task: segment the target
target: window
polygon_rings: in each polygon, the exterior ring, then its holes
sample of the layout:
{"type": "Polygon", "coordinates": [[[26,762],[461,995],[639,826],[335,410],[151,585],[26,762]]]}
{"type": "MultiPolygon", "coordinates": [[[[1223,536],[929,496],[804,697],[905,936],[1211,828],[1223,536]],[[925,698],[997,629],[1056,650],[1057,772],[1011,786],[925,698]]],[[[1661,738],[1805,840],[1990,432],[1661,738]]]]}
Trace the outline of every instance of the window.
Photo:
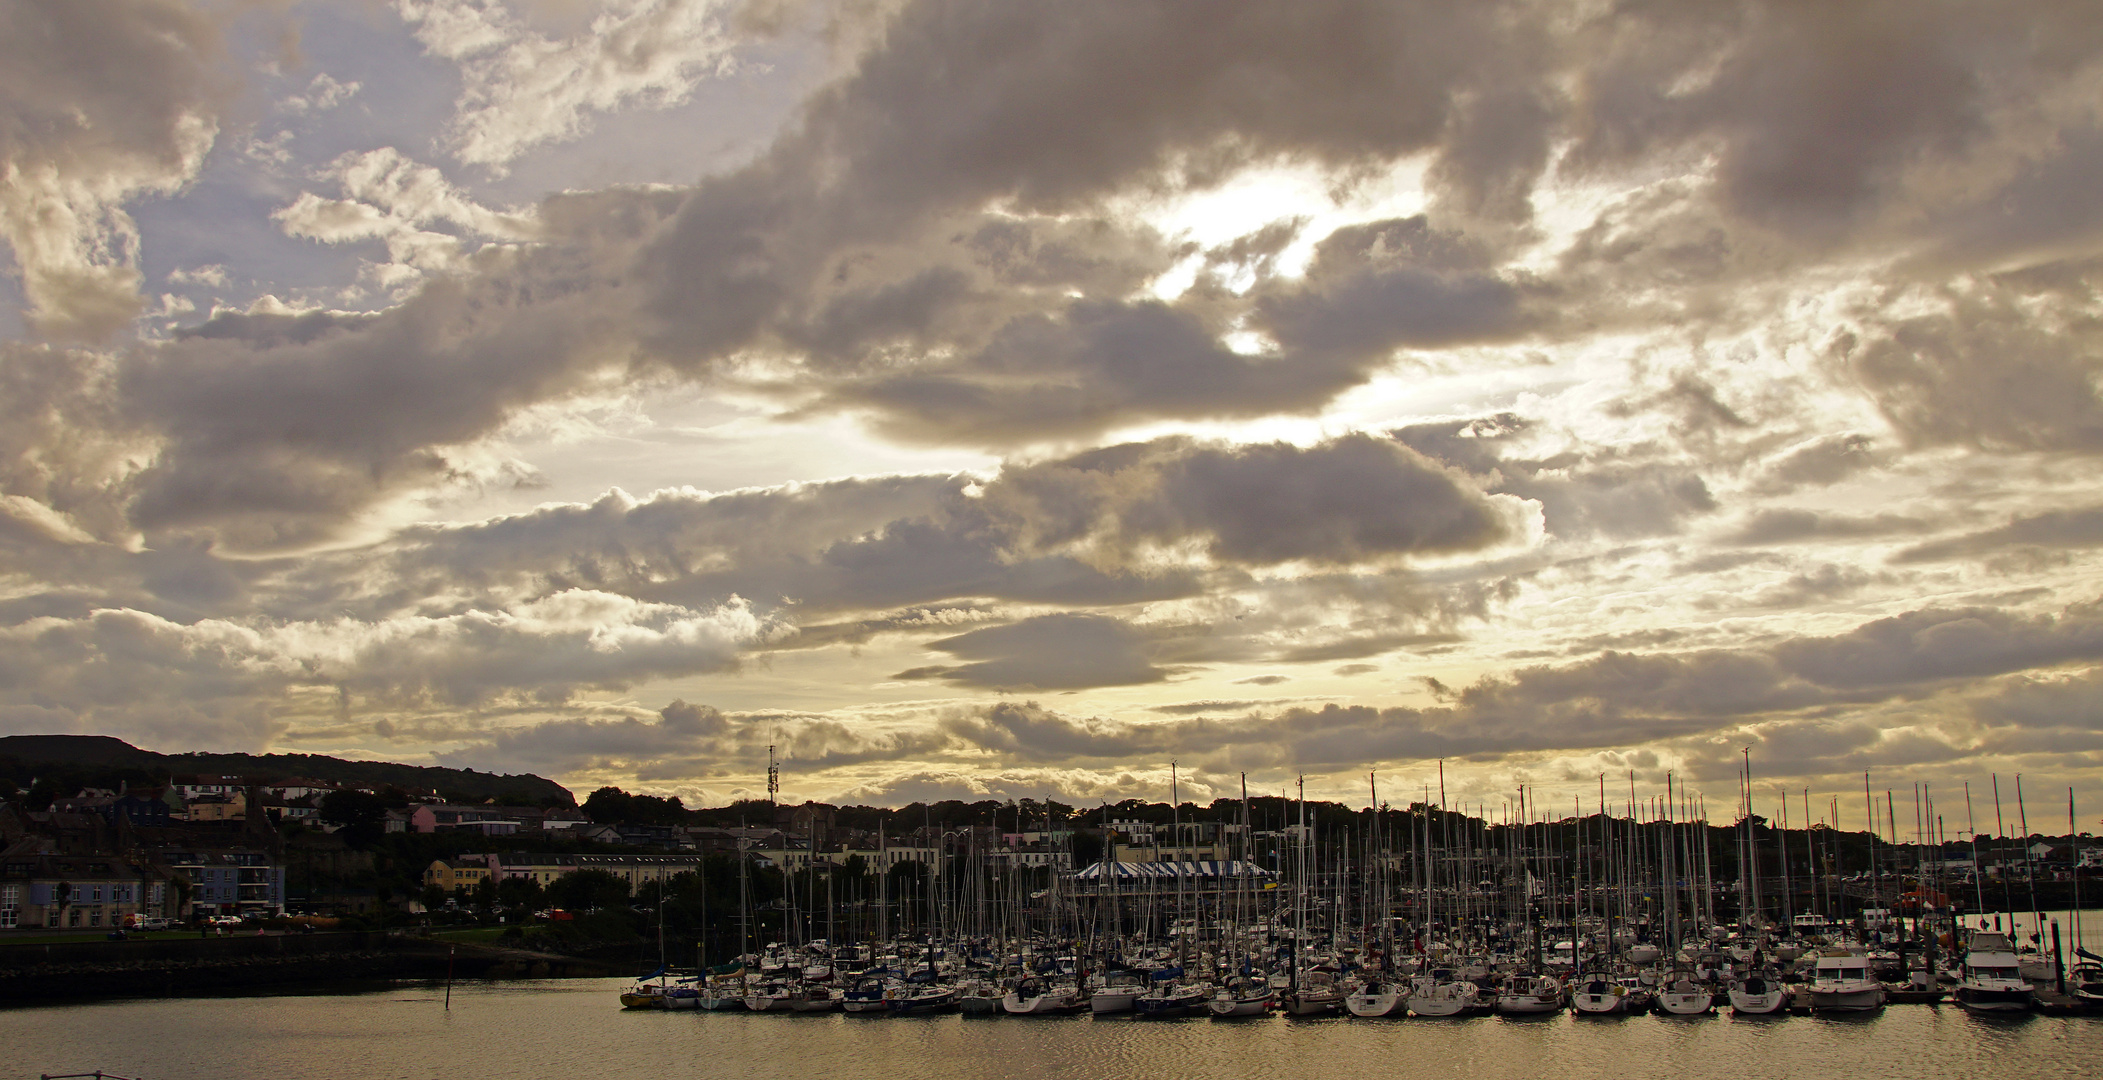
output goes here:
{"type": "Polygon", "coordinates": [[[95,885],[90,887],[89,892],[89,902],[94,903],[99,903],[102,901],[103,889],[101,885],[95,885]]]}

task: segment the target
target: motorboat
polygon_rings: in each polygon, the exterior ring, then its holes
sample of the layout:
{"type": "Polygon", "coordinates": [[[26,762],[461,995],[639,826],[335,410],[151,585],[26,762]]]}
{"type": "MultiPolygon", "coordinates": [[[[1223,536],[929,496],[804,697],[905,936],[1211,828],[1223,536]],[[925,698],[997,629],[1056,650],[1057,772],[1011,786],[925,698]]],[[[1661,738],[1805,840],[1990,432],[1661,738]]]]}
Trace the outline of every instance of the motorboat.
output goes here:
{"type": "Polygon", "coordinates": [[[1882,1008],[1886,1001],[1886,990],[1873,973],[1869,956],[1861,950],[1835,946],[1822,949],[1818,954],[1809,987],[1810,1005],[1814,1013],[1868,1012],[1882,1008]]]}
{"type": "MultiPolygon", "coordinates": [[[[2068,995],[2078,1004],[2091,1011],[2103,1010],[2103,962],[2083,959],[2069,970],[2066,978],[2068,995]]],[[[2077,949],[2077,955],[2083,955],[2085,951],[2077,949]]]]}
{"type": "Polygon", "coordinates": [[[2030,982],[2022,976],[2015,949],[2006,934],[1988,931],[1977,931],[1971,935],[1960,978],[1954,992],[1955,1003],[1969,1011],[2003,1013],[2028,1011],[2034,1004],[2035,992],[2030,982]]]}

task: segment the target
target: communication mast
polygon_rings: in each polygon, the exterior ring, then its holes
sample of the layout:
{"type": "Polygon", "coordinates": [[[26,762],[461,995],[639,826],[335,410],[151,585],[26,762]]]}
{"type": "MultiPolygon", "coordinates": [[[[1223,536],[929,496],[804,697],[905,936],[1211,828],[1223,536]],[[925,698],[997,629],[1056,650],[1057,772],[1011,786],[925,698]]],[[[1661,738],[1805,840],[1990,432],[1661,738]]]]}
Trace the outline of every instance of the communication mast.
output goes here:
{"type": "Polygon", "coordinates": [[[778,795],[780,787],[780,770],[775,758],[775,746],[770,744],[768,748],[769,754],[769,762],[767,772],[767,782],[768,802],[773,803],[778,802],[778,795]]]}

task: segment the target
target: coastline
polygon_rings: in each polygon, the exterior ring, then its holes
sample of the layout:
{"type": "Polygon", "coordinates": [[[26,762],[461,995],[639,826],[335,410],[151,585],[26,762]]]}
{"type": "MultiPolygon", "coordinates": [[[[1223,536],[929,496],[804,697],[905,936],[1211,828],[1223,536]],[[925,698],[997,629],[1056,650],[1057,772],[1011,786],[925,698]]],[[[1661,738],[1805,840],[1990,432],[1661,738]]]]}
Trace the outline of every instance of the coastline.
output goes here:
{"type": "Polygon", "coordinates": [[[435,980],[493,980],[537,978],[592,978],[625,974],[625,966],[602,959],[377,931],[349,932],[131,941],[0,943],[0,1008],[68,1001],[195,996],[298,988],[359,981],[435,980]]]}

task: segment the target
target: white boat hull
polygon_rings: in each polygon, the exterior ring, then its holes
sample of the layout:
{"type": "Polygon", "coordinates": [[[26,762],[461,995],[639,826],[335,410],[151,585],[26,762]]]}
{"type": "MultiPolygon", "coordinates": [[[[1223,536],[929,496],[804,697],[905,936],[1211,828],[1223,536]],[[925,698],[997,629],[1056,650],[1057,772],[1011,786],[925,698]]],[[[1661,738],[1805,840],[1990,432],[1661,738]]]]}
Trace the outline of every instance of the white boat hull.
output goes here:
{"type": "Polygon", "coordinates": [[[1881,987],[1849,990],[1824,990],[1814,987],[1810,993],[1810,1002],[1813,1012],[1865,1012],[1879,1009],[1885,1004],[1885,994],[1881,987]]]}
{"type": "Polygon", "coordinates": [[[1253,1018],[1268,1015],[1271,1009],[1272,1001],[1269,995],[1251,998],[1218,997],[1209,1001],[1207,1007],[1210,1014],[1216,1018],[1253,1018]]]}
{"type": "Polygon", "coordinates": [[[1404,994],[1393,990],[1374,993],[1361,993],[1348,996],[1345,1001],[1346,1010],[1354,1017],[1367,1018],[1382,1018],[1402,1015],[1406,1012],[1408,1000],[1404,994]]]}

